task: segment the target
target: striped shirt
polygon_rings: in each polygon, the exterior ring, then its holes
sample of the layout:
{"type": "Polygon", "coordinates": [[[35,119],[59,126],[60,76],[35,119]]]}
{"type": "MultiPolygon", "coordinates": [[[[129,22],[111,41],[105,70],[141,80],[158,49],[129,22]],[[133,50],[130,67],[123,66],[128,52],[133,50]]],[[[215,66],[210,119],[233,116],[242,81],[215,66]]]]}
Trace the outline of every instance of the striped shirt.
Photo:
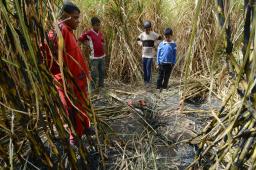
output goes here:
{"type": "Polygon", "coordinates": [[[161,40],[161,36],[158,34],[152,31],[148,34],[146,32],[142,32],[138,37],[137,42],[138,40],[138,44],[142,46],[142,57],[145,58],[153,58],[155,55],[154,46],[157,46],[158,42],[158,40],[161,40]]]}

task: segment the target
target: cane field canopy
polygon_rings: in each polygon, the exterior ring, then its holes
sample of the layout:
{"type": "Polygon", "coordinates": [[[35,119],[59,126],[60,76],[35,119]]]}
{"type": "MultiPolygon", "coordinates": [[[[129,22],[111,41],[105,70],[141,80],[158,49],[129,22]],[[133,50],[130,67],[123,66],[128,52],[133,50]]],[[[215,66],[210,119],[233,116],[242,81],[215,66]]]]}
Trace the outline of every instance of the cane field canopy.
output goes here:
{"type": "MultiPolygon", "coordinates": [[[[248,169],[252,170],[256,169],[256,36],[256,0],[72,0],[80,9],[80,23],[74,34],[77,38],[85,31],[91,29],[91,18],[97,16],[100,20],[106,48],[105,67],[105,87],[94,91],[89,88],[89,94],[82,106],[86,111],[97,134],[92,136],[84,135],[80,138],[75,132],[75,125],[65,111],[56,87],[62,86],[53,77],[46,59],[47,55],[43,47],[52,45],[47,33],[55,30],[58,47],[49,49],[49,53],[55,55],[55,60],[60,68],[63,79],[63,88],[71,103],[76,103],[78,98],[69,91],[70,87],[67,82],[76,82],[65,66],[62,54],[65,49],[62,35],[58,26],[62,5],[69,0],[0,0],[0,169],[68,169],[103,170],[158,170],[181,169],[248,169]],[[146,19],[152,22],[152,30],[164,37],[164,29],[170,27],[173,31],[173,39],[177,45],[177,60],[171,73],[168,88],[161,91],[155,88],[159,69],[155,57],[153,60],[151,85],[145,87],[143,80],[142,50],[137,41],[138,35],[144,31],[143,23],[146,19]],[[69,131],[73,131],[78,143],[70,144],[69,131]]],[[[85,45],[80,44],[84,59],[90,63],[89,52],[85,45]]],[[[80,111],[75,112],[80,115],[80,111]]]]}

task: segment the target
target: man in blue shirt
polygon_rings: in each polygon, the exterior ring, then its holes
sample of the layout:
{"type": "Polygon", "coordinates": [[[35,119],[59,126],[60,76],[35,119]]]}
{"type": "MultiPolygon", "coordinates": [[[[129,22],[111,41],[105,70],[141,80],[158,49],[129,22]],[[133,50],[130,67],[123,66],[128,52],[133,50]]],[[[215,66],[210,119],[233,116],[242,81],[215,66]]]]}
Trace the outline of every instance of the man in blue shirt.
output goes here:
{"type": "Polygon", "coordinates": [[[157,63],[159,67],[159,72],[157,82],[157,89],[160,89],[160,91],[163,89],[167,89],[168,83],[171,73],[173,67],[176,62],[176,44],[172,39],[173,32],[171,28],[166,28],[164,31],[165,38],[164,41],[159,44],[157,52],[157,63]]]}

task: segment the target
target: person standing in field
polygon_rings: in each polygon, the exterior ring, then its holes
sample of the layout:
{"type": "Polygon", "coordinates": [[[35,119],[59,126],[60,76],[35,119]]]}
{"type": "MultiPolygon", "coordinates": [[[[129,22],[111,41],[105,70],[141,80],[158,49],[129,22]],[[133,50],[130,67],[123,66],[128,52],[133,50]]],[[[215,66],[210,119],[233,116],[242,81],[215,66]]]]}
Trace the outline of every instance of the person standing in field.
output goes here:
{"type": "Polygon", "coordinates": [[[176,61],[176,44],[173,40],[172,35],[173,37],[173,32],[171,28],[167,28],[164,30],[164,34],[165,38],[159,45],[157,51],[157,62],[159,70],[157,82],[157,89],[159,89],[161,93],[162,89],[167,89],[168,87],[168,83],[171,73],[172,70],[176,61]]]}
{"type": "Polygon", "coordinates": [[[93,92],[96,88],[97,85],[100,91],[104,88],[105,68],[105,59],[106,53],[103,35],[104,34],[100,31],[101,27],[101,23],[100,19],[96,17],[92,17],[91,19],[91,23],[92,29],[83,33],[82,34],[79,39],[80,42],[85,44],[87,48],[90,52],[91,65],[92,71],[92,77],[93,81],[91,87],[93,92]]]}
{"type": "MultiPolygon", "coordinates": [[[[45,43],[43,47],[45,49],[47,58],[47,64],[50,68],[50,70],[53,75],[54,79],[57,83],[56,87],[62,103],[65,110],[74,128],[77,135],[81,138],[85,133],[87,136],[91,136],[95,134],[95,130],[91,126],[89,117],[87,113],[91,110],[90,104],[90,100],[88,96],[88,88],[87,82],[91,80],[91,78],[88,64],[83,55],[73,31],[76,30],[79,24],[80,11],[78,7],[74,4],[70,2],[65,2],[63,5],[59,23],[58,25],[62,35],[63,39],[63,49],[62,54],[63,66],[64,74],[62,74],[59,66],[58,57],[58,39],[56,31],[50,31],[48,34],[49,44],[49,48],[45,43]],[[65,84],[67,88],[67,93],[65,93],[64,88],[65,84]]],[[[70,144],[77,144],[77,139],[71,129],[69,129],[70,133],[70,144]]]]}
{"type": "Polygon", "coordinates": [[[148,87],[150,86],[152,77],[152,69],[153,59],[155,55],[154,47],[156,46],[158,41],[161,40],[161,36],[153,31],[152,30],[152,25],[150,21],[147,20],[143,23],[144,31],[138,36],[137,41],[140,46],[142,46],[142,61],[143,65],[144,81],[145,86],[148,87]]]}

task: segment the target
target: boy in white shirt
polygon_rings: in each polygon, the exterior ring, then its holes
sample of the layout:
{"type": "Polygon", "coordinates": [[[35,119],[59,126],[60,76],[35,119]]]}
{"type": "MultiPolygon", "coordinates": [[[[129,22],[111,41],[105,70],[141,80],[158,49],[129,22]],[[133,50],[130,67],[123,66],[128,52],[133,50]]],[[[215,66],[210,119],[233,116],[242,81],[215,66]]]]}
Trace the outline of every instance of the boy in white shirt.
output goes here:
{"type": "Polygon", "coordinates": [[[152,30],[152,26],[150,21],[145,21],[143,25],[144,27],[144,32],[143,32],[138,36],[137,41],[140,46],[142,46],[142,57],[143,67],[144,77],[144,81],[146,88],[151,82],[151,75],[152,69],[153,59],[155,55],[154,47],[157,46],[157,41],[160,40],[161,40],[161,36],[153,31],[152,30]]]}

